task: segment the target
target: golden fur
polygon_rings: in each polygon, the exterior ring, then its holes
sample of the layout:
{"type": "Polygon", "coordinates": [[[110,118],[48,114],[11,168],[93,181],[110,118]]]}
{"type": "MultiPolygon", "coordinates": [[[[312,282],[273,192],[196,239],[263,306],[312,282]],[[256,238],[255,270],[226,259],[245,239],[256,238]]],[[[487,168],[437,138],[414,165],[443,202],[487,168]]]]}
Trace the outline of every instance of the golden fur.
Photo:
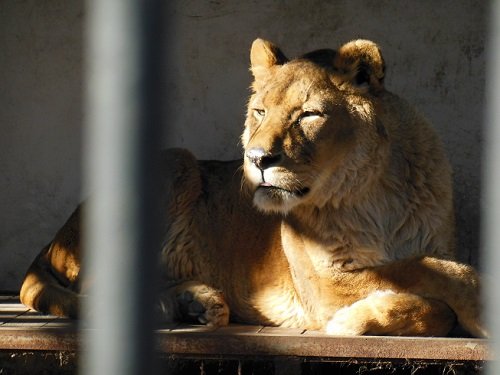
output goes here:
{"type": "MultiPolygon", "coordinates": [[[[242,140],[245,152],[242,171],[242,162],[198,161],[186,150],[168,150],[163,156],[162,167],[167,173],[163,181],[165,209],[170,217],[161,254],[162,269],[167,286],[160,295],[158,306],[164,319],[193,319],[210,325],[225,325],[230,320],[251,323],[325,330],[332,334],[446,335],[456,320],[474,336],[486,336],[487,332],[480,322],[479,279],[473,268],[453,261],[453,214],[450,169],[439,140],[427,122],[404,101],[384,88],[384,63],[379,49],[373,42],[361,40],[351,42],[336,50],[316,51],[290,61],[271,43],[257,38],[251,48],[251,69],[255,78],[242,140]]],[[[75,317],[78,310],[80,257],[79,208],[32,264],[21,289],[22,302],[40,311],[75,317]]]]}

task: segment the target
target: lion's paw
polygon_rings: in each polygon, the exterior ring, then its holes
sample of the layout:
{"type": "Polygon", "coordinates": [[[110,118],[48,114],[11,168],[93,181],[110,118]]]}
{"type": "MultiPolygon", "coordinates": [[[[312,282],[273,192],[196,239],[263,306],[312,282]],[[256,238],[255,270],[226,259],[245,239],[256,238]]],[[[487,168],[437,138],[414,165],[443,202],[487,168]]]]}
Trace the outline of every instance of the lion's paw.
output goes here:
{"type": "Polygon", "coordinates": [[[225,301],[221,292],[206,285],[199,284],[197,285],[191,285],[186,289],[177,295],[177,301],[182,315],[189,319],[193,319],[208,326],[224,326],[229,324],[229,308],[225,301]]]}
{"type": "Polygon", "coordinates": [[[327,324],[326,329],[327,334],[343,336],[357,336],[362,335],[366,333],[366,329],[358,319],[356,319],[356,315],[352,313],[351,306],[347,306],[337,311],[330,320],[327,324]]]}

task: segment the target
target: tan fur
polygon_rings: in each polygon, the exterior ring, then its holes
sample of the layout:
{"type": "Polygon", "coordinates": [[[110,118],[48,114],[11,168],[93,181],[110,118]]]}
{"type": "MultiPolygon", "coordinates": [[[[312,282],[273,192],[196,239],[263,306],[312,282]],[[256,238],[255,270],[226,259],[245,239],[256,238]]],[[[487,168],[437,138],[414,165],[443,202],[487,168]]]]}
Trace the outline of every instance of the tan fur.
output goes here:
{"type": "MultiPolygon", "coordinates": [[[[186,150],[169,150],[164,155],[163,204],[171,219],[167,226],[161,258],[165,287],[159,298],[158,308],[165,319],[193,320],[212,325],[225,325],[230,321],[325,330],[332,334],[446,335],[456,320],[473,335],[484,336],[488,334],[480,320],[479,279],[473,268],[453,262],[453,214],[450,168],[435,132],[407,103],[384,89],[384,63],[379,48],[372,42],[360,40],[346,44],[337,51],[329,50],[316,51],[290,62],[273,43],[257,39],[251,49],[251,68],[255,78],[242,140],[245,151],[243,162],[198,161],[186,150]]],[[[22,302],[40,311],[76,316],[79,290],[78,210],[28,270],[21,292],[22,302]]]]}

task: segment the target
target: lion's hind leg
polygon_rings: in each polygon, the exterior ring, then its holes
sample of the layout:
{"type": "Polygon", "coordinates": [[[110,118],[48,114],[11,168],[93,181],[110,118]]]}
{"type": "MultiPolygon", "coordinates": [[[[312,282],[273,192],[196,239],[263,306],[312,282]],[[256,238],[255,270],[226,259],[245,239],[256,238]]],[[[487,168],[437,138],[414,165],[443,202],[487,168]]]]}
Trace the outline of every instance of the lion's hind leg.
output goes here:
{"type": "Polygon", "coordinates": [[[456,319],[452,310],[445,304],[436,300],[424,298],[414,294],[404,293],[396,293],[389,290],[384,291],[376,291],[367,296],[367,297],[337,311],[327,325],[326,332],[333,335],[392,335],[417,336],[445,336],[452,328],[456,319]]]}
{"type": "Polygon", "coordinates": [[[69,287],[64,287],[59,283],[54,275],[50,271],[50,265],[47,261],[44,256],[48,246],[37,256],[27,272],[20,291],[20,299],[22,303],[31,308],[43,313],[64,317],[69,317],[74,319],[78,317],[78,308],[80,304],[81,296],[69,287]]]}
{"type": "Polygon", "coordinates": [[[159,308],[162,319],[166,321],[173,321],[178,320],[186,322],[196,322],[216,327],[228,325],[229,321],[229,308],[221,291],[200,282],[194,281],[186,281],[171,287],[160,295],[159,304],[159,308]]]}

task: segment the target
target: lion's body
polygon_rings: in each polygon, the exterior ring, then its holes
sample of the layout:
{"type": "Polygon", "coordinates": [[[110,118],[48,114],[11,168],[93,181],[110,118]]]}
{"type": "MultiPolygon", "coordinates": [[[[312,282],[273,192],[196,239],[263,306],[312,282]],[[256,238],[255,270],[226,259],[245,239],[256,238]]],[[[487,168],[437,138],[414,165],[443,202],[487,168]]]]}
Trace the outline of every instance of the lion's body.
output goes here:
{"type": "MultiPolygon", "coordinates": [[[[400,334],[443,335],[451,329],[456,315],[464,328],[474,335],[487,334],[479,320],[478,279],[472,268],[447,260],[454,257],[451,173],[442,146],[433,130],[407,103],[383,88],[383,61],[376,45],[365,41],[352,42],[337,51],[319,51],[289,63],[277,47],[258,39],[252,47],[252,69],[255,79],[242,141],[245,151],[244,161],[222,162],[196,160],[188,151],[168,150],[162,160],[162,169],[168,172],[162,184],[164,208],[170,220],[166,229],[161,256],[161,268],[167,287],[160,296],[160,307],[166,319],[183,319],[191,317],[210,324],[225,325],[230,318],[242,322],[326,330],[338,334],[400,334]]],[[[80,250],[75,221],[76,213],[29,268],[21,293],[22,302],[39,310],[65,315],[76,315],[80,250]],[[50,257],[51,249],[63,249],[61,257],[50,257]],[[70,272],[57,259],[70,263],[70,272]]]]}

